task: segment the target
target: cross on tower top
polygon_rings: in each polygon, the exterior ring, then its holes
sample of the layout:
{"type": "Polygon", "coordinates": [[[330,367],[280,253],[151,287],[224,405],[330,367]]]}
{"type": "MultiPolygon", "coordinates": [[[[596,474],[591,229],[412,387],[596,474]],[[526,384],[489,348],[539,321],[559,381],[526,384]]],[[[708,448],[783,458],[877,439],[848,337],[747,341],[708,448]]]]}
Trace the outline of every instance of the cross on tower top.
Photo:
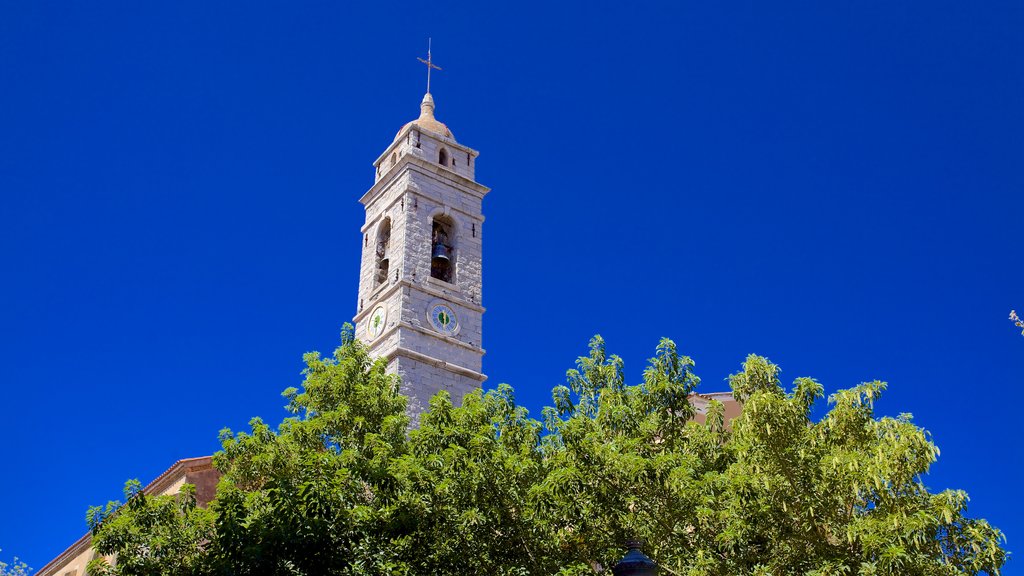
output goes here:
{"type": "Polygon", "coordinates": [[[419,61],[427,66],[427,89],[426,91],[429,95],[430,91],[430,81],[431,69],[436,69],[440,71],[441,69],[438,65],[433,64],[431,54],[431,43],[432,39],[428,38],[428,55],[427,59],[417,58],[419,61]]]}

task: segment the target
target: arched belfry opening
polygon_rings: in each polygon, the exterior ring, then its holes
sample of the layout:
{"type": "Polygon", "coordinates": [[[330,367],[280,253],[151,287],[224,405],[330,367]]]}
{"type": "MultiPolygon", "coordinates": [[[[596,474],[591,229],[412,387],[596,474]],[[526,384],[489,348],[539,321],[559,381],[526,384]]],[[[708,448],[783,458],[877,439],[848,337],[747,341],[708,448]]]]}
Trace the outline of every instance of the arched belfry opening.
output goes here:
{"type": "Polygon", "coordinates": [[[389,270],[389,254],[391,231],[391,222],[390,218],[384,218],[378,229],[375,249],[376,251],[376,270],[374,286],[379,286],[387,283],[389,270]]]}
{"type": "Polygon", "coordinates": [[[439,152],[439,163],[443,166],[449,166],[449,156],[447,150],[442,147],[439,152]]]}
{"type": "Polygon", "coordinates": [[[454,241],[454,223],[447,216],[439,215],[432,218],[431,267],[431,277],[449,283],[453,281],[455,269],[454,252],[455,248],[454,241]]]}

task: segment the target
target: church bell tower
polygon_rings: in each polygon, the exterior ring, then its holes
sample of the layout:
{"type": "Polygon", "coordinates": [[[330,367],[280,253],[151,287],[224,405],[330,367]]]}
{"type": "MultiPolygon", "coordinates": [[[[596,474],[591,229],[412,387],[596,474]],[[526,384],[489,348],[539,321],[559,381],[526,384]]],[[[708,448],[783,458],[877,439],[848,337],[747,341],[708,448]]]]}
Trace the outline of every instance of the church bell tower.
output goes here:
{"type": "Polygon", "coordinates": [[[362,251],[355,336],[368,345],[371,355],[387,359],[389,371],[401,375],[403,393],[409,397],[409,411],[415,422],[435,393],[446,389],[457,404],[467,392],[479,387],[486,378],[481,372],[482,349],[482,199],[490,190],[474,181],[476,151],[457,143],[451,131],[434,117],[434,101],[429,89],[421,102],[419,118],[403,126],[385,152],[373,163],[376,169],[375,183],[360,199],[367,213],[362,230],[362,251]]]}

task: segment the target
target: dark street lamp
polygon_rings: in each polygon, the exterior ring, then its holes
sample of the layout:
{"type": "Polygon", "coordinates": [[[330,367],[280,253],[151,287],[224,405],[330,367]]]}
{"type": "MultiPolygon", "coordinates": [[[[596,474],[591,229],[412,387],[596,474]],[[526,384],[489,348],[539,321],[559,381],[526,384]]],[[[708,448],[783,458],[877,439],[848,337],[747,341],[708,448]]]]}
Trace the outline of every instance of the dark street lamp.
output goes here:
{"type": "Polygon", "coordinates": [[[640,541],[629,541],[625,544],[629,550],[627,553],[612,569],[614,576],[655,576],[658,572],[659,568],[656,563],[643,553],[640,549],[642,545],[640,541]]]}

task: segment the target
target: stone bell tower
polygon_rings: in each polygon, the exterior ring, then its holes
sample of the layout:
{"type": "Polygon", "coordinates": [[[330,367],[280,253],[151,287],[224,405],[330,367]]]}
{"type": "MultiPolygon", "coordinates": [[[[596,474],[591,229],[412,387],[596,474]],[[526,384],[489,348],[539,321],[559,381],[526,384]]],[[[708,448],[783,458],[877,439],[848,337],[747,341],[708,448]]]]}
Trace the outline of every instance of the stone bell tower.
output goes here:
{"type": "Polygon", "coordinates": [[[374,163],[376,171],[375,183],[360,200],[367,213],[362,230],[362,252],[355,336],[368,345],[372,356],[387,358],[389,370],[402,376],[402,390],[410,399],[409,411],[415,422],[435,393],[446,389],[456,403],[487,378],[481,373],[482,347],[482,199],[490,190],[474,181],[476,151],[456,142],[451,131],[434,117],[434,100],[428,90],[422,101],[419,118],[403,126],[385,152],[374,163]]]}

